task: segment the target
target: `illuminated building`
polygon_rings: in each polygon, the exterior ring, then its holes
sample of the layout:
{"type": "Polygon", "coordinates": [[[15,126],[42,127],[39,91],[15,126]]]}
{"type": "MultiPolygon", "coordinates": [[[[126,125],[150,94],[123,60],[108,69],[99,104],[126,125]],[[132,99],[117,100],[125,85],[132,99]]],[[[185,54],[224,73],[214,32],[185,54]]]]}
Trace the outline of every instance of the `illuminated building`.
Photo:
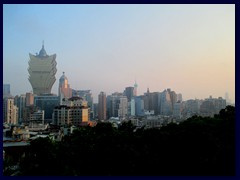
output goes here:
{"type": "Polygon", "coordinates": [[[62,103],[62,99],[65,98],[67,99],[72,97],[72,88],[71,90],[69,83],[68,85],[68,81],[67,76],[66,78],[64,71],[63,74],[59,80],[59,90],[60,104],[62,103]]]}
{"type": "Polygon", "coordinates": [[[88,124],[90,120],[90,109],[87,105],[87,102],[81,98],[79,97],[73,97],[66,100],[66,99],[62,101],[62,105],[58,106],[55,107],[53,113],[53,124],[58,125],[72,125],[79,126],[88,124]]]}

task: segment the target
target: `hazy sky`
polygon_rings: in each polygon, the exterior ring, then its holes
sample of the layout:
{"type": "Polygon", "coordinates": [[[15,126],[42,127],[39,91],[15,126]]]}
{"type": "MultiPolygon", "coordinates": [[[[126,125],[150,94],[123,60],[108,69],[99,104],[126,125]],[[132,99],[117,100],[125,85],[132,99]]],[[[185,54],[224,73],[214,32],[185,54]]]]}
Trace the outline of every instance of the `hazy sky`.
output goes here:
{"type": "Polygon", "coordinates": [[[150,92],[160,92],[169,87],[177,93],[182,93],[184,100],[193,98],[204,99],[211,95],[215,97],[224,96],[227,91],[230,98],[235,103],[235,5],[160,5],[79,5],[19,5],[3,5],[3,83],[10,83],[12,95],[24,94],[33,90],[28,80],[28,69],[29,53],[40,52],[43,39],[47,55],[57,54],[57,66],[56,81],[51,91],[57,94],[58,82],[64,70],[72,89],[91,89],[96,103],[99,91],[104,91],[108,95],[116,91],[121,92],[128,86],[133,86],[136,77],[138,88],[138,95],[143,94],[149,86],[150,92]]]}

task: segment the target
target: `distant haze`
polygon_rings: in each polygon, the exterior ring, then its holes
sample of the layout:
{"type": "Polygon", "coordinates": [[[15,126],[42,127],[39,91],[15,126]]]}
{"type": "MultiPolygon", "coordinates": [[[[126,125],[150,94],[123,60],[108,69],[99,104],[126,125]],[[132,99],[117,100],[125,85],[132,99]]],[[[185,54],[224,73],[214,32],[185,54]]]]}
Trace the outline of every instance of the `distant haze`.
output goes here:
{"type": "Polygon", "coordinates": [[[58,94],[58,82],[64,70],[72,89],[91,89],[94,96],[94,101],[97,102],[97,96],[102,90],[108,95],[116,91],[121,92],[128,86],[133,86],[135,78],[138,85],[138,95],[144,94],[149,86],[150,92],[160,92],[169,87],[177,93],[182,93],[184,100],[193,98],[204,99],[210,96],[217,97],[223,97],[227,91],[230,99],[235,103],[235,5],[231,4],[187,5],[167,5],[163,4],[155,5],[144,4],[140,5],[36,5],[9,5],[3,4],[3,83],[10,83],[12,95],[24,94],[33,90],[28,80],[28,70],[29,53],[35,54],[39,52],[42,46],[43,39],[47,55],[57,54],[57,68],[56,81],[51,92],[58,94]]]}

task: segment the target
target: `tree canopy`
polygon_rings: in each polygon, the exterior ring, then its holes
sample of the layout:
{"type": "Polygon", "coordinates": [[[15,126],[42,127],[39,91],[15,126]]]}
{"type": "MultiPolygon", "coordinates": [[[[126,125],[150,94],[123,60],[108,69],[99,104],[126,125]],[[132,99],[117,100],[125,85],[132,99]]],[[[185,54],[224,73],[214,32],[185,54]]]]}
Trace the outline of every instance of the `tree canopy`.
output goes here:
{"type": "Polygon", "coordinates": [[[59,142],[54,142],[47,138],[40,138],[31,142],[28,153],[21,161],[20,165],[21,171],[21,175],[66,175],[74,176],[87,175],[235,175],[235,108],[228,105],[225,109],[221,110],[219,114],[214,116],[214,118],[196,116],[192,117],[178,125],[172,123],[159,129],[139,129],[134,131],[135,127],[130,122],[125,122],[118,128],[113,127],[111,123],[99,123],[94,127],[82,127],[74,131],[73,135],[65,137],[63,141],[59,142]]]}

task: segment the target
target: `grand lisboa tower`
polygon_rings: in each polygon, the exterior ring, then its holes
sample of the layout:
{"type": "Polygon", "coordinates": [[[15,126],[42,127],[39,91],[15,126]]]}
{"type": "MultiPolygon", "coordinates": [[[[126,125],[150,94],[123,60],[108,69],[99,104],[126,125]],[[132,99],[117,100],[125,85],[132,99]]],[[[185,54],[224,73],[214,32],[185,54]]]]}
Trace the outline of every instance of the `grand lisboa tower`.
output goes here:
{"type": "Polygon", "coordinates": [[[29,62],[29,66],[28,70],[29,74],[29,78],[28,78],[33,90],[33,93],[37,95],[46,94],[50,94],[51,92],[52,87],[56,80],[55,75],[57,71],[56,66],[57,65],[56,60],[56,54],[55,54],[48,56],[44,48],[44,43],[39,53],[39,54],[34,55],[30,53],[29,54],[30,58],[29,62]]]}

